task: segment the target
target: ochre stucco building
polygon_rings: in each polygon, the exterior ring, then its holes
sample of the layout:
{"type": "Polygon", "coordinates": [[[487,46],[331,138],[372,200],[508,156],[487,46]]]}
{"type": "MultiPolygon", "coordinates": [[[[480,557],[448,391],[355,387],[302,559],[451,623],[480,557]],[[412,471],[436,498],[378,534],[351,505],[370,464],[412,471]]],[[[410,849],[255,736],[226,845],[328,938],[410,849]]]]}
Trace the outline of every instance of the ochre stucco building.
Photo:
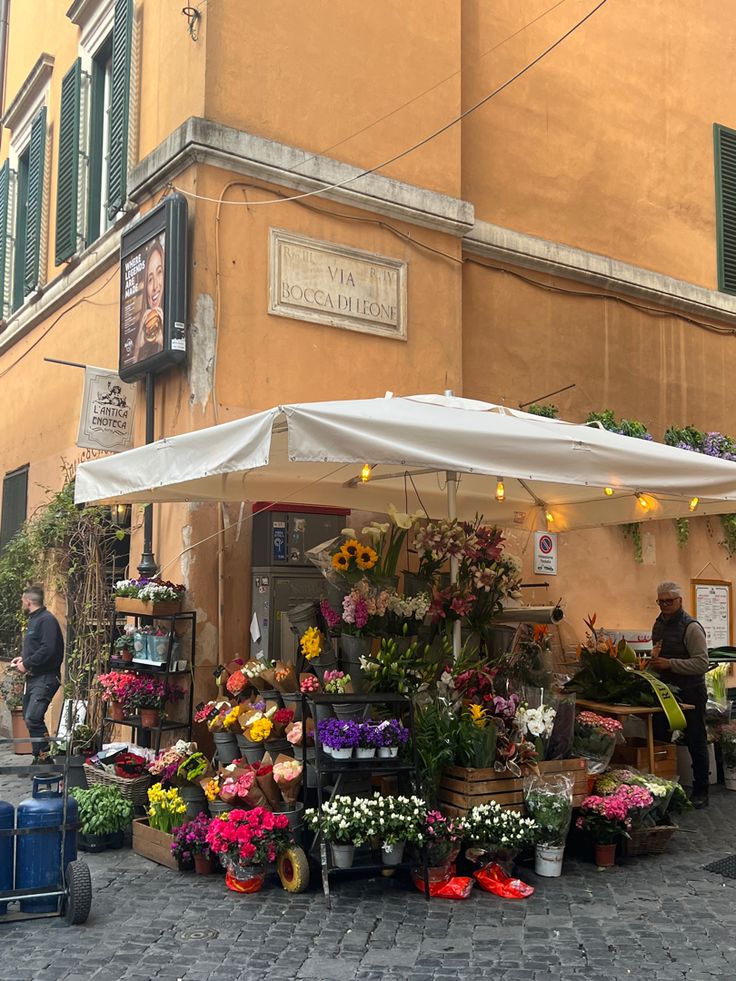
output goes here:
{"type": "MultiPolygon", "coordinates": [[[[156,377],[155,437],[199,429],[283,402],[445,391],[518,407],[571,385],[552,400],[569,420],[603,408],[645,422],[656,439],[672,424],[735,432],[736,299],[729,291],[729,234],[736,204],[728,185],[736,102],[731,64],[736,24],[722,0],[638,5],[609,3],[552,47],[597,5],[591,0],[548,7],[542,0],[361,2],[203,0],[189,16],[166,0],[11,0],[0,5],[7,18],[0,184],[0,271],[4,276],[0,366],[0,471],[9,482],[6,535],[19,517],[18,487],[28,486],[23,512],[29,515],[62,480],[62,461],[72,465],[89,456],[75,446],[83,373],[43,360],[52,358],[111,368],[118,364],[120,235],[174,188],[187,198],[189,215],[187,362],[156,377]],[[272,229],[406,263],[406,336],[387,336],[368,321],[360,331],[268,312],[272,229]]],[[[732,579],[717,519],[695,518],[687,548],[680,548],[671,521],[644,525],[642,565],[617,528],[561,536],[558,577],[528,599],[567,602],[571,641],[592,609],[610,626],[647,626],[656,616],[654,584],[665,577],[688,582],[711,561],[718,578],[732,579]]],[[[199,664],[218,663],[218,616],[224,661],[246,647],[250,612],[250,534],[236,507],[225,508],[225,535],[218,540],[218,509],[210,504],[155,508],[154,551],[168,578],[184,580],[200,617],[199,664]]],[[[133,514],[132,567],[141,548],[140,514],[133,514]]],[[[144,442],[143,411],[138,412],[136,443],[144,442]]]]}

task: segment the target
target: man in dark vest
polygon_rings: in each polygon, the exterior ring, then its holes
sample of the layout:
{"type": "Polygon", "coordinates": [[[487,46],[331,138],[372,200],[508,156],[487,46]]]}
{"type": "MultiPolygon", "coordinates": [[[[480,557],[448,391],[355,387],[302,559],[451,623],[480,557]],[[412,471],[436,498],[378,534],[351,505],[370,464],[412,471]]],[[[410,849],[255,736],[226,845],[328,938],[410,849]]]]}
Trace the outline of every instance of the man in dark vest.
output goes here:
{"type": "MultiPolygon", "coordinates": [[[[652,628],[653,657],[649,667],[655,670],[666,684],[679,687],[681,701],[693,705],[693,709],[685,712],[686,721],[685,740],[692,761],[693,781],[691,800],[694,807],[701,808],[708,805],[709,761],[705,717],[707,696],[704,676],[709,668],[708,652],[705,633],[702,625],[682,609],[682,588],[675,582],[661,582],[657,590],[660,613],[652,628]]],[[[656,733],[659,739],[667,732],[665,716],[660,715],[655,720],[656,733]]]]}
{"type": "Polygon", "coordinates": [[[50,703],[60,686],[60,670],[64,654],[64,641],[58,621],[44,606],[44,593],[42,587],[33,585],[24,590],[22,597],[22,608],[28,615],[28,626],[23,640],[22,655],[11,660],[11,666],[26,675],[23,714],[33,747],[34,763],[45,763],[49,757],[49,736],[45,721],[45,716],[50,703]]]}

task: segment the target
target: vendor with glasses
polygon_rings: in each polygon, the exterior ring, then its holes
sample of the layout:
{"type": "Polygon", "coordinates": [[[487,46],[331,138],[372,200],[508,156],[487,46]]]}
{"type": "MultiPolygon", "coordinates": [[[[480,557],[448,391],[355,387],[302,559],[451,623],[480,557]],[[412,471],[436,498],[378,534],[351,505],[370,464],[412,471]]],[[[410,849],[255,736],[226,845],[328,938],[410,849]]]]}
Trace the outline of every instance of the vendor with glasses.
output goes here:
{"type": "MultiPolygon", "coordinates": [[[[657,589],[657,602],[660,612],[652,628],[653,650],[649,668],[655,670],[666,684],[679,687],[682,702],[693,705],[694,709],[685,712],[686,721],[685,740],[692,760],[693,784],[691,799],[694,807],[701,808],[708,805],[709,764],[705,715],[707,696],[704,676],[710,667],[705,632],[700,623],[685,612],[682,606],[682,589],[675,582],[661,582],[657,589]]],[[[668,738],[665,717],[661,716],[654,720],[657,738],[668,738]]]]}

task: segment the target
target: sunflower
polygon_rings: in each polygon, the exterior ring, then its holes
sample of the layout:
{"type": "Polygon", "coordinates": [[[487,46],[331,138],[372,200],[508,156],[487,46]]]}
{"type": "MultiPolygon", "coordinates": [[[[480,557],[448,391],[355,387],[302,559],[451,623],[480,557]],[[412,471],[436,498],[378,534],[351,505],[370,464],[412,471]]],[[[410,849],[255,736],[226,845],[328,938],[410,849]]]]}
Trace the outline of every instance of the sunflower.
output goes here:
{"type": "Polygon", "coordinates": [[[339,552],[332,556],[332,564],[333,568],[340,572],[347,570],[349,565],[349,557],[341,552],[339,552]]]}
{"type": "Polygon", "coordinates": [[[362,547],[359,541],[355,539],[348,539],[341,547],[341,553],[350,558],[356,558],[362,547]]]}
{"type": "Polygon", "coordinates": [[[378,560],[378,556],[375,550],[368,546],[361,546],[356,556],[356,563],[361,570],[368,570],[374,567],[378,560]]]}

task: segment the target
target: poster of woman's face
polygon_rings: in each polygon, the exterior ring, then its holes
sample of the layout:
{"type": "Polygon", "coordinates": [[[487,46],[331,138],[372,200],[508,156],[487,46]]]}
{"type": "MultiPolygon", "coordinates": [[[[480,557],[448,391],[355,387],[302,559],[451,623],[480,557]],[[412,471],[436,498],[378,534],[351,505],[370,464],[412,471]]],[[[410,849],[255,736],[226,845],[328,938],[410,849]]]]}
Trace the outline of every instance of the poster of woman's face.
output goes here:
{"type": "Polygon", "coordinates": [[[161,233],[125,258],[123,264],[122,354],[121,367],[128,368],[141,364],[164,349],[164,309],[165,233],[161,233]]]}

